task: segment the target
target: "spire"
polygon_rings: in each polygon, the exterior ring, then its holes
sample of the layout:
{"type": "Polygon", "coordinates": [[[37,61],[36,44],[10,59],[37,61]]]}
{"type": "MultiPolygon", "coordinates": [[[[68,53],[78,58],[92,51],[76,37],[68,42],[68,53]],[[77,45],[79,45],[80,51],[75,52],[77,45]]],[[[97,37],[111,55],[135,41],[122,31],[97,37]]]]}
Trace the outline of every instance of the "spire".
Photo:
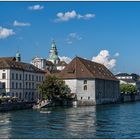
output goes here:
{"type": "Polygon", "coordinates": [[[55,41],[53,39],[51,46],[51,48],[49,54],[49,61],[51,61],[55,64],[57,64],[60,60],[58,56],[58,51],[57,50],[55,41]]]}
{"type": "Polygon", "coordinates": [[[21,61],[21,53],[20,55],[19,51],[17,51],[16,56],[16,61],[19,62],[21,61]]]}

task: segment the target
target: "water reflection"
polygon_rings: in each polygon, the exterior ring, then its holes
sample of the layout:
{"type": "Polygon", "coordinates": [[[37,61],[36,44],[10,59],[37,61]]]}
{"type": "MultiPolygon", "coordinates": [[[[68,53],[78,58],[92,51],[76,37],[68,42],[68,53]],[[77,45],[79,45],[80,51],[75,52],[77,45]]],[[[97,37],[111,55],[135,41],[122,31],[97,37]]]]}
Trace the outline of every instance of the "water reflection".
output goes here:
{"type": "Polygon", "coordinates": [[[140,102],[136,103],[117,105],[111,105],[83,107],[72,108],[66,107],[49,108],[38,110],[29,110],[13,111],[5,113],[0,113],[0,138],[18,138],[22,139],[31,138],[33,139],[38,138],[55,138],[53,139],[59,138],[64,139],[68,138],[72,139],[73,138],[79,138],[77,139],[84,138],[140,138],[140,114],[139,110],[140,102]]]}
{"type": "Polygon", "coordinates": [[[1,133],[0,138],[9,138],[10,136],[10,131],[11,129],[10,124],[11,120],[10,113],[0,113],[0,135],[1,133]]]}

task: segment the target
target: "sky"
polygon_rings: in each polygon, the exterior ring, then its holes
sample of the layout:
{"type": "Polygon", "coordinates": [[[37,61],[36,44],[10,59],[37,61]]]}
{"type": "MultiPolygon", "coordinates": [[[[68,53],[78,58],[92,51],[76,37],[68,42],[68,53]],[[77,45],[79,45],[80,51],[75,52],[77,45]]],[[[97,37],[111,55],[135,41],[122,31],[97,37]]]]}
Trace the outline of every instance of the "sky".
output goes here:
{"type": "Polygon", "coordinates": [[[60,58],[68,61],[72,59],[77,56],[104,64],[108,68],[115,74],[120,72],[135,73],[140,74],[140,6],[140,2],[72,2],[41,2],[38,1],[34,2],[0,2],[0,57],[5,57],[14,56],[18,50],[21,54],[22,60],[23,61],[30,63],[32,59],[36,56],[48,58],[51,46],[52,40],[55,40],[60,58]]]}

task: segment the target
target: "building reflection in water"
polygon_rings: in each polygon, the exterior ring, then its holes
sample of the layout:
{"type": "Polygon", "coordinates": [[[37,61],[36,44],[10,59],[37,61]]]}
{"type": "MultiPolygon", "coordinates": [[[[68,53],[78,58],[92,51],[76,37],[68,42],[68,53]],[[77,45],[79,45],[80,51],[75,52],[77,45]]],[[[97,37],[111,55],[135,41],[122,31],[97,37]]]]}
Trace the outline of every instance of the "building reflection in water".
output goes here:
{"type": "Polygon", "coordinates": [[[66,134],[67,136],[65,137],[70,138],[79,138],[80,135],[80,139],[81,137],[82,139],[84,134],[84,138],[91,138],[91,134],[93,139],[94,138],[96,134],[96,106],[92,106],[90,107],[86,107],[70,108],[66,113],[66,127],[65,125],[67,133],[66,134]]]}
{"type": "Polygon", "coordinates": [[[0,116],[0,138],[10,138],[10,134],[11,126],[10,128],[11,118],[10,113],[1,113],[0,116]]]}

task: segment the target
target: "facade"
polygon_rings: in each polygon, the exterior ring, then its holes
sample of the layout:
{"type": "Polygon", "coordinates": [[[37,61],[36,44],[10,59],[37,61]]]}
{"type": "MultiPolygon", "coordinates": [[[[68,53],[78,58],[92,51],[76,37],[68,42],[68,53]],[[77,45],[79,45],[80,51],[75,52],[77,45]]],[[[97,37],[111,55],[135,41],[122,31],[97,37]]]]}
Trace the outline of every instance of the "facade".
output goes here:
{"type": "Polygon", "coordinates": [[[51,72],[64,69],[67,64],[65,61],[60,61],[60,58],[58,57],[58,53],[56,45],[54,41],[53,40],[50,51],[49,52],[49,58],[47,59],[42,58],[37,56],[36,57],[32,59],[31,64],[32,64],[40,69],[45,70],[47,69],[48,70],[51,72]]]}
{"type": "Polygon", "coordinates": [[[119,98],[120,97],[119,82],[115,77],[104,65],[93,62],[89,60],[85,60],[85,59],[78,57],[76,57],[65,67],[66,68],[56,75],[57,76],[66,81],[64,82],[70,87],[71,91],[71,93],[75,93],[77,98],[78,104],[89,105],[101,104],[105,103],[116,102],[119,98]]]}
{"type": "Polygon", "coordinates": [[[45,72],[39,69],[31,64],[21,62],[19,57],[9,57],[7,58],[0,58],[0,81],[2,85],[2,89],[4,93],[13,96],[15,96],[22,100],[31,101],[36,100],[41,97],[40,96],[40,95],[37,88],[42,82],[45,78],[45,72]]]}
{"type": "Polygon", "coordinates": [[[136,86],[137,90],[140,91],[140,79],[139,75],[138,75],[134,73],[130,74],[126,73],[118,73],[120,74],[115,75],[118,80],[120,80],[120,84],[128,84],[136,86]]]}

